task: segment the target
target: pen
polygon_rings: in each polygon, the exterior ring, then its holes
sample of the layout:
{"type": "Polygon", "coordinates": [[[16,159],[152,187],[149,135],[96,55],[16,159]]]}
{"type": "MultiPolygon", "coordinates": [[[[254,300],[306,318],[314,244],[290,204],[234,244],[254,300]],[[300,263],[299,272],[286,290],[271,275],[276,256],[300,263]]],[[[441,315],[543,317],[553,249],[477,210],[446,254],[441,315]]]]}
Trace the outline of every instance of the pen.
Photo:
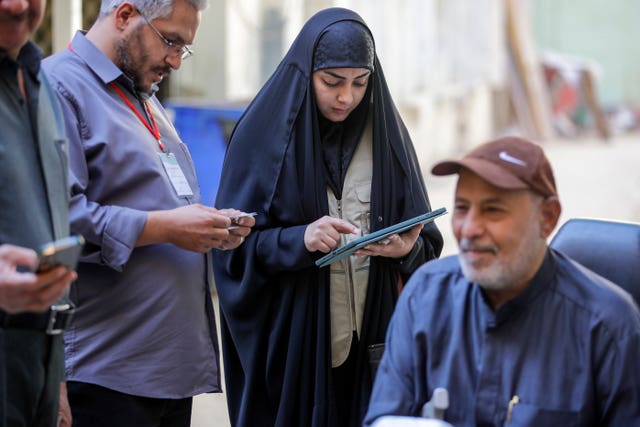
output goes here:
{"type": "Polygon", "coordinates": [[[520,400],[518,395],[514,395],[510,401],[509,400],[508,408],[507,419],[506,423],[508,424],[511,423],[511,419],[513,410],[516,404],[518,404],[520,400]]]}

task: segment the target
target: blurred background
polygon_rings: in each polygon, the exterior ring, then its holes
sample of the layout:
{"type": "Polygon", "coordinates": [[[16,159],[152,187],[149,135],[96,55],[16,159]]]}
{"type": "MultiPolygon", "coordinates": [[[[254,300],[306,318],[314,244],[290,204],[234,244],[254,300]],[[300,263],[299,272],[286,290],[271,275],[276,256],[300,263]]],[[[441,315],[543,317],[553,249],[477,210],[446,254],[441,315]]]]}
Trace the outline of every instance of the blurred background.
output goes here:
{"type": "MultiPolygon", "coordinates": [[[[275,68],[306,20],[318,10],[336,5],[356,10],[372,29],[378,53],[394,99],[410,131],[424,172],[432,206],[451,209],[456,177],[435,178],[428,173],[432,165],[443,158],[457,156],[477,144],[501,135],[514,134],[530,138],[543,146],[554,168],[563,207],[561,223],[572,217],[595,217],[640,222],[640,50],[639,1],[631,0],[421,0],[210,0],[193,47],[196,54],[162,83],[159,95],[174,118],[174,123],[193,154],[205,203],[213,204],[227,139],[239,115],[275,68]]],[[[88,29],[96,17],[100,0],[49,0],[46,19],[37,37],[47,54],[65,48],[77,28],[88,29]]],[[[228,425],[224,395],[205,395],[195,400],[193,426],[228,425]]],[[[437,220],[446,240],[443,256],[457,251],[447,217],[437,220]]]]}
{"type": "MultiPolygon", "coordinates": [[[[244,107],[271,74],[308,17],[324,7],[339,6],[356,10],[373,30],[378,54],[396,103],[410,131],[424,172],[440,158],[455,155],[496,136],[510,134],[523,135],[549,147],[562,141],[596,138],[612,147],[620,137],[640,128],[640,43],[640,27],[633,22],[640,14],[640,3],[636,0],[584,0],[578,3],[567,0],[285,0],[210,0],[194,44],[195,55],[162,83],[159,95],[174,117],[176,127],[191,150],[200,176],[204,201],[213,204],[226,141],[244,107]]],[[[49,0],[46,19],[37,37],[47,54],[65,48],[77,28],[88,29],[96,17],[100,0],[49,0]]],[[[638,219],[638,207],[628,219],[638,219]]]]}

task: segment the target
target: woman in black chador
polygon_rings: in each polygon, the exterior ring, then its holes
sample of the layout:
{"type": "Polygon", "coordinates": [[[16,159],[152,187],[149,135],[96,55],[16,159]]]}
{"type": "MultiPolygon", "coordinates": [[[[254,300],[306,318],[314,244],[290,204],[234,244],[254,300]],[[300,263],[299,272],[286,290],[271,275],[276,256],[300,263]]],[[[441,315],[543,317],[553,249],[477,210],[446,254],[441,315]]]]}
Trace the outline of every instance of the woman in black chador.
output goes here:
{"type": "Polygon", "coordinates": [[[240,427],[281,426],[360,426],[368,403],[372,377],[368,347],[384,342],[385,332],[402,284],[418,266],[440,254],[443,237],[432,223],[392,237],[387,244],[372,244],[346,259],[321,269],[313,261],[349,240],[431,210],[418,162],[409,135],[391,99],[375,50],[372,35],[360,17],[350,10],[335,8],[319,12],[307,22],[279,66],[249,106],[232,135],[224,166],[216,204],[258,213],[254,230],[239,249],[215,254],[215,278],[219,296],[228,404],[232,425],[240,427]]]}

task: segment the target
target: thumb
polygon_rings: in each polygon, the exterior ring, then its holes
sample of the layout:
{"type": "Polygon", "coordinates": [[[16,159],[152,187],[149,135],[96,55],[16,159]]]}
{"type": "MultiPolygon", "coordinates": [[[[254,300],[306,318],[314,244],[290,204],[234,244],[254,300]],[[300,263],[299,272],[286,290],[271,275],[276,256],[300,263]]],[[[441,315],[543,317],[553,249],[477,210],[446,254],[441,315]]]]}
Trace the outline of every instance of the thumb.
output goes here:
{"type": "Polygon", "coordinates": [[[6,263],[10,267],[21,266],[27,267],[34,269],[37,264],[37,255],[34,250],[8,244],[0,245],[0,263],[6,263]]]}

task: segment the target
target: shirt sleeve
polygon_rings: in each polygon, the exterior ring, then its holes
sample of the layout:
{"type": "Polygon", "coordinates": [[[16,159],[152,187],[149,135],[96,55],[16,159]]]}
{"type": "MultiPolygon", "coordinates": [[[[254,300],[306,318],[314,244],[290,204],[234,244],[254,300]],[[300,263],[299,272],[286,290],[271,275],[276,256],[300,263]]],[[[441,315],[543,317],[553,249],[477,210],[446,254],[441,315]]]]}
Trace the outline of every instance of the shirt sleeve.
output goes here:
{"type": "Polygon", "coordinates": [[[315,261],[312,254],[306,248],[304,241],[304,235],[307,225],[298,225],[300,226],[270,228],[265,230],[257,230],[253,232],[258,240],[257,245],[257,257],[263,265],[263,268],[270,274],[276,274],[283,271],[294,271],[299,270],[313,266],[315,261]]]}
{"type": "Polygon", "coordinates": [[[595,371],[597,376],[597,404],[601,405],[598,411],[600,418],[598,425],[611,427],[640,426],[640,369],[638,369],[638,361],[640,357],[640,321],[637,312],[631,326],[634,331],[621,337],[612,337],[610,331],[604,330],[601,338],[597,347],[599,362],[595,371]]]}
{"type": "Polygon", "coordinates": [[[83,142],[84,138],[90,131],[82,113],[77,108],[78,104],[71,93],[58,82],[54,89],[62,106],[69,146],[70,221],[72,233],[82,234],[87,242],[82,261],[104,265],[120,272],[128,260],[143,229],[147,218],[147,212],[119,206],[101,204],[90,200],[87,194],[90,178],[89,172],[92,168],[92,162],[99,162],[86,153],[83,142]]]}

